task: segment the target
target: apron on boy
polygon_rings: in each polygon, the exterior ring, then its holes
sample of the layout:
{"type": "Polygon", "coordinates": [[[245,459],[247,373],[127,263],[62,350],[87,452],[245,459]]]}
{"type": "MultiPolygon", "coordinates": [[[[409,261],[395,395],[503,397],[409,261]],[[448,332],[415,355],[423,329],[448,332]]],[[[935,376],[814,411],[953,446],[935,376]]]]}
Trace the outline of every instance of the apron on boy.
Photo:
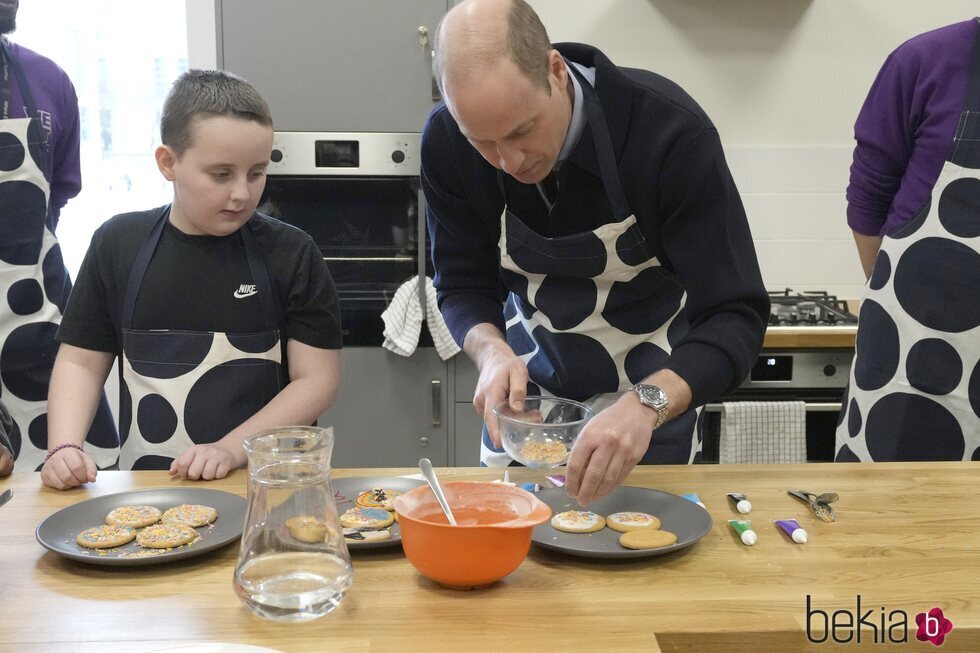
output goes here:
{"type": "Polygon", "coordinates": [[[255,241],[251,222],[247,222],[239,231],[264,322],[264,330],[253,333],[231,333],[179,330],[139,330],[133,328],[133,316],[141,284],[167,224],[170,211],[169,206],[161,214],[139,252],[128,280],[123,314],[122,381],[120,385],[120,431],[122,438],[120,469],[166,469],[184,450],[193,445],[214,443],[264,407],[285,386],[279,328],[280,312],[262,255],[255,241]]]}
{"type": "Polygon", "coordinates": [[[836,435],[836,461],[980,460],[980,38],[975,41],[967,97],[946,162],[928,203],[905,225],[883,238],[861,307],[855,357],[836,435]]]}
{"type": "MultiPolygon", "coordinates": [[[[0,184],[0,356],[0,394],[12,415],[11,444],[20,470],[36,470],[42,465],[47,448],[47,399],[50,377],[58,347],[55,337],[71,287],[59,244],[54,234],[54,221],[48,210],[50,187],[44,172],[50,152],[33,97],[21,66],[4,41],[0,39],[0,184]],[[23,96],[27,118],[11,118],[11,75],[15,78],[23,96]]],[[[101,468],[114,464],[118,454],[118,437],[104,392],[97,413],[87,436],[87,451],[101,468]]]]}
{"type": "MultiPolygon", "coordinates": [[[[582,86],[585,110],[595,146],[602,181],[616,221],[587,232],[552,238],[541,236],[526,225],[508,207],[501,173],[497,178],[505,197],[498,246],[503,279],[509,291],[504,310],[507,343],[527,366],[530,379],[528,394],[561,397],[586,402],[598,412],[612,404],[627,388],[665,365],[673,346],[690,328],[683,310],[687,292],[651,252],[628,205],[619,177],[611,138],[595,91],[573,65],[568,66],[582,86]]],[[[691,463],[700,449],[700,408],[689,411],[655,430],[642,463],[691,463]]],[[[501,449],[494,448],[484,424],[481,451],[482,466],[504,466],[516,463],[501,449]]],[[[567,208],[558,202],[549,207],[551,219],[560,221],[567,208]]]]}

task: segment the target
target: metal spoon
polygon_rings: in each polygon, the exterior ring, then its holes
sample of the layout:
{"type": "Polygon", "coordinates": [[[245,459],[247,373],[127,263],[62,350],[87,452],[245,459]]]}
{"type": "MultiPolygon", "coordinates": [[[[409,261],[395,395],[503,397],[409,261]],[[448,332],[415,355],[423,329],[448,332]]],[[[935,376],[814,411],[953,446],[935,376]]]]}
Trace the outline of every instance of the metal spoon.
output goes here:
{"type": "Polygon", "coordinates": [[[840,498],[836,493],[824,493],[819,495],[809,492],[801,490],[795,491],[788,491],[789,494],[800,499],[809,504],[810,507],[815,516],[826,522],[833,522],[836,518],[836,513],[830,504],[840,498]]]}
{"type": "Polygon", "coordinates": [[[423,457],[419,462],[419,467],[445,514],[450,524],[455,526],[457,523],[453,515],[436,476],[434,472],[433,467],[429,459],[423,457]]]}

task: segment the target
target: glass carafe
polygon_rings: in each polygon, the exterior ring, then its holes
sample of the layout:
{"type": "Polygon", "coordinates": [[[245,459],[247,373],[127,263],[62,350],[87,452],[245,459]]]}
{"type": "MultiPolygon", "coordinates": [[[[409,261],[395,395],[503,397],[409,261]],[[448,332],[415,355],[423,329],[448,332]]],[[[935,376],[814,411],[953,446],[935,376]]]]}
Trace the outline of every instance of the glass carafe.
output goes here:
{"type": "Polygon", "coordinates": [[[235,592],[247,607],[260,616],[277,621],[306,621],[326,615],[338,605],[351,585],[352,571],[349,555],[338,518],[330,481],[330,459],[333,443],[333,430],[314,427],[281,427],[248,436],[245,441],[249,470],[248,507],[234,579],[235,592]]]}

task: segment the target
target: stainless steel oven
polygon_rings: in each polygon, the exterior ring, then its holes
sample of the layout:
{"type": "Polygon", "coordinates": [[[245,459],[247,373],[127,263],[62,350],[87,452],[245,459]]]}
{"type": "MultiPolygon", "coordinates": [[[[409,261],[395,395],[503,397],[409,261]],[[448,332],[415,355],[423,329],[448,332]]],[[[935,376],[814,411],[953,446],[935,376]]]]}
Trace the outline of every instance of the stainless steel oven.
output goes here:
{"type": "MultiPolygon", "coordinates": [[[[307,231],[321,250],[337,288],[344,331],[344,346],[381,346],[384,327],[381,316],[400,284],[421,272],[431,272],[425,245],[424,206],[419,184],[419,133],[396,133],[277,132],[275,136],[266,188],[258,210],[307,231]]],[[[432,345],[426,332],[420,346],[432,345]]]]}
{"type": "Polygon", "coordinates": [[[823,292],[798,292],[787,289],[769,293],[772,306],[765,346],[747,378],[736,391],[706,406],[703,428],[702,461],[718,462],[723,401],[801,401],[805,403],[806,423],[807,459],[814,462],[833,460],[837,422],[848,381],[854,352],[852,344],[858,319],[848,308],[847,302],[823,292]]]}

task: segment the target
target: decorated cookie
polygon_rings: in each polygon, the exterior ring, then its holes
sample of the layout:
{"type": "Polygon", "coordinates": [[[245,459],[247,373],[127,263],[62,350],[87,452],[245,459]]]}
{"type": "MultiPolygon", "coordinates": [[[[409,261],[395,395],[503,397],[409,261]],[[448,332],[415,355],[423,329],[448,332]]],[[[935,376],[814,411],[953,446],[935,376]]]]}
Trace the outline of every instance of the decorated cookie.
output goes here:
{"type": "Polygon", "coordinates": [[[144,505],[134,505],[130,506],[121,506],[114,509],[108,513],[105,519],[105,523],[111,525],[120,525],[138,528],[144,527],[155,523],[160,520],[162,514],[160,510],[152,506],[144,505]]]}
{"type": "Polygon", "coordinates": [[[356,529],[344,528],[344,535],[347,542],[357,542],[380,541],[386,540],[391,538],[390,530],[386,528],[377,530],[356,529]]]}
{"type": "Polygon", "coordinates": [[[381,488],[375,488],[369,491],[361,493],[355,500],[356,505],[363,508],[381,508],[390,511],[394,511],[393,500],[403,492],[381,488]]]}
{"type": "Polygon", "coordinates": [[[595,513],[588,511],[566,511],[554,515],[551,520],[552,527],[560,531],[572,533],[588,533],[598,531],[605,527],[606,521],[604,517],[595,513]]]}
{"type": "Polygon", "coordinates": [[[171,548],[190,543],[198,538],[198,534],[192,527],[185,524],[173,523],[163,523],[149,526],[140,531],[136,538],[138,544],[143,547],[156,549],[171,548]]]}
{"type": "Polygon", "coordinates": [[[297,540],[308,543],[321,543],[325,540],[328,529],[327,524],[322,520],[313,516],[303,515],[290,518],[284,522],[291,536],[297,540]]]}
{"type": "Polygon", "coordinates": [[[83,547],[97,549],[117,547],[128,543],[136,537],[136,530],[132,527],[121,525],[102,525],[80,532],[76,538],[76,543],[83,547]]]}
{"type": "Polygon", "coordinates": [[[673,545],[677,540],[677,536],[672,532],[649,528],[640,528],[640,529],[624,532],[620,537],[619,542],[623,547],[631,549],[647,549],[658,548],[673,545]]]}
{"type": "Polygon", "coordinates": [[[659,529],[661,525],[661,521],[656,517],[647,513],[630,511],[632,512],[618,512],[606,516],[606,524],[610,529],[623,532],[645,528],[659,529]]]}
{"type": "Polygon", "coordinates": [[[183,524],[194,527],[200,527],[214,522],[218,516],[217,510],[209,506],[190,504],[184,504],[170,508],[163,513],[161,520],[162,523],[168,523],[183,524]]]}
{"type": "Polygon", "coordinates": [[[341,515],[339,519],[342,526],[346,528],[362,528],[381,529],[390,526],[394,521],[393,513],[386,510],[375,508],[362,508],[356,507],[348,510],[341,515]]]}

